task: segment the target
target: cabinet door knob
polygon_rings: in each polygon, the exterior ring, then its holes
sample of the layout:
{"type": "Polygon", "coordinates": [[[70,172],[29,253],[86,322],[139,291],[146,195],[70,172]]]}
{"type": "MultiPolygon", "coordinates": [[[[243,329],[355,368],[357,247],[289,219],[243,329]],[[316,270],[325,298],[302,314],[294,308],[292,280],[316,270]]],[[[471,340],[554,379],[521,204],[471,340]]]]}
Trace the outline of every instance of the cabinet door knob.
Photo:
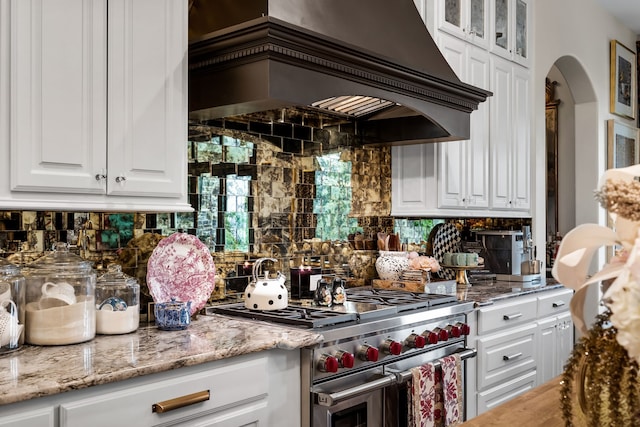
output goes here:
{"type": "Polygon", "coordinates": [[[152,405],[152,412],[157,413],[163,413],[198,403],[210,400],[210,390],[206,390],[164,401],[156,403],[152,405]]]}
{"type": "Polygon", "coordinates": [[[96,174],[95,176],[95,180],[98,181],[99,181],[103,180],[107,178],[105,174],[96,174]]]}
{"type": "Polygon", "coordinates": [[[124,176],[119,176],[115,178],[116,183],[120,183],[126,181],[126,177],[124,176]]]}

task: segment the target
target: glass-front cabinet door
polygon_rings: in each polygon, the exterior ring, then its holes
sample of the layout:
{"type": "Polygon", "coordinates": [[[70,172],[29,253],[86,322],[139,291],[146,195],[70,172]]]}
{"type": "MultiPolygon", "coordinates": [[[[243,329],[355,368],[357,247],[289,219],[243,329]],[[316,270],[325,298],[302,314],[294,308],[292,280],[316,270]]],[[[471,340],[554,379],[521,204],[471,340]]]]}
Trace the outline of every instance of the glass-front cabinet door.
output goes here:
{"type": "Polygon", "coordinates": [[[523,65],[528,65],[528,58],[529,54],[528,43],[528,29],[529,21],[528,0],[492,0],[491,9],[491,51],[494,53],[523,65]]]}
{"type": "Polygon", "coordinates": [[[520,62],[520,59],[524,61],[528,61],[528,5],[526,0],[516,0],[515,17],[515,57],[516,61],[520,62]]]}
{"type": "Polygon", "coordinates": [[[488,29],[488,0],[438,0],[438,25],[439,29],[482,47],[488,48],[488,41],[487,37],[488,29]]]}
{"type": "Polygon", "coordinates": [[[510,19],[509,6],[510,0],[495,0],[494,15],[494,39],[495,47],[508,52],[509,50],[509,25],[510,19]]]}

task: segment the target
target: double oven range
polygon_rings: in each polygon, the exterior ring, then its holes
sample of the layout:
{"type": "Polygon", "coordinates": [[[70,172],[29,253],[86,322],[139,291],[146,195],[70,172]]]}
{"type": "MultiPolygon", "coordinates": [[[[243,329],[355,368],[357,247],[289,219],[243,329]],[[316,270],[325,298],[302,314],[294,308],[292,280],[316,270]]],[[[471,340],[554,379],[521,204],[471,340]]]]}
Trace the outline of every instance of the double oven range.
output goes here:
{"type": "Polygon", "coordinates": [[[473,302],[458,302],[455,296],[362,288],[349,288],[346,304],[326,308],[303,303],[291,303],[285,310],[257,311],[246,309],[242,303],[208,307],[213,312],[250,318],[310,329],[323,335],[324,341],[315,347],[303,349],[301,355],[302,425],[316,427],[332,426],[336,427],[349,426],[386,427],[406,425],[407,407],[407,382],[411,375],[411,369],[426,363],[436,363],[443,357],[457,352],[463,360],[476,355],[476,349],[467,348],[466,337],[469,332],[467,316],[473,309],[473,302]]]}

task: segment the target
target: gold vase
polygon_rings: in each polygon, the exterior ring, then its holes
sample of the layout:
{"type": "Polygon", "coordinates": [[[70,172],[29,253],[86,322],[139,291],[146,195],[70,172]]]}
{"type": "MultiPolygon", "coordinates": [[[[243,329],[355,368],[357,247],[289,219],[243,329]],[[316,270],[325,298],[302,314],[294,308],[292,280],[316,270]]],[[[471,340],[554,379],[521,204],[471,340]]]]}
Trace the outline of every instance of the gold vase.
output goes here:
{"type": "Polygon", "coordinates": [[[640,386],[637,363],[630,359],[626,351],[616,340],[617,331],[609,322],[610,311],[608,311],[598,316],[596,323],[575,347],[565,367],[561,385],[561,401],[563,418],[567,427],[579,427],[583,426],[594,427],[633,427],[640,426],[640,386]]]}

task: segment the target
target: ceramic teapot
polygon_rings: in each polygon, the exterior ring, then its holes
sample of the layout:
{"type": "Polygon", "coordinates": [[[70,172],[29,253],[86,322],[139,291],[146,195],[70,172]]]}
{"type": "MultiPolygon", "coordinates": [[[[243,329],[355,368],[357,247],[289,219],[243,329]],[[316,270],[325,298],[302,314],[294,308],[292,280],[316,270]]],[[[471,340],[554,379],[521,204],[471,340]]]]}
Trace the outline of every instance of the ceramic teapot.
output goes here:
{"type": "Polygon", "coordinates": [[[261,264],[265,261],[277,262],[277,260],[272,258],[260,258],[255,261],[252,272],[252,280],[245,290],[245,307],[252,310],[277,310],[286,308],[288,304],[288,292],[285,283],[286,277],[278,270],[276,278],[270,278],[269,273],[265,271],[262,277],[258,276],[261,264]]]}

